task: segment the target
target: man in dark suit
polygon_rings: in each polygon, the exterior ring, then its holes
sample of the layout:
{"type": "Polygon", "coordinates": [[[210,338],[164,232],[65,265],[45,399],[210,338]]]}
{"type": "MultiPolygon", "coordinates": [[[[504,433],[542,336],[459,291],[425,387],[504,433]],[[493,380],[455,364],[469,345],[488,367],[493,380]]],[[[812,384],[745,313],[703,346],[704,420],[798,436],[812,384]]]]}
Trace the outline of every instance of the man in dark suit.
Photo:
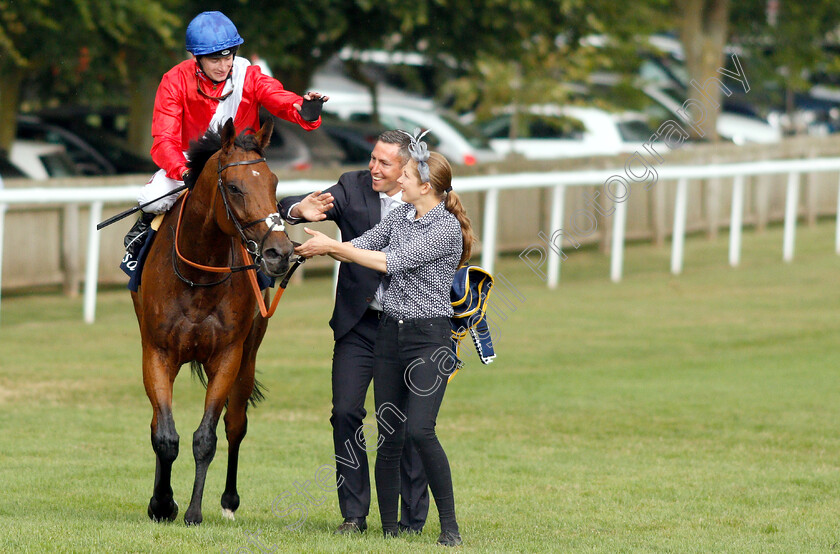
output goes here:
{"type": "MultiPolygon", "coordinates": [[[[335,532],[341,534],[361,532],[367,528],[366,519],[370,504],[370,481],[367,454],[358,444],[357,433],[361,429],[366,412],[364,404],[373,373],[374,346],[385,285],[383,275],[358,264],[341,263],[339,273],[334,311],[330,323],[335,339],[332,372],[332,423],[337,465],[337,489],[343,522],[335,532]],[[354,452],[348,452],[348,443],[354,452]]],[[[401,190],[397,180],[410,156],[408,151],[409,137],[400,131],[386,131],[380,135],[372,152],[368,170],[347,172],[340,177],[338,183],[322,193],[317,191],[305,196],[286,197],[279,202],[280,212],[290,224],[328,219],[335,222],[340,229],[343,242],[354,239],[373,227],[394,207],[401,203],[401,190]]],[[[400,525],[402,531],[420,533],[425,522],[429,504],[427,481],[418,452],[407,442],[403,455],[401,480],[402,514],[400,525]]]]}

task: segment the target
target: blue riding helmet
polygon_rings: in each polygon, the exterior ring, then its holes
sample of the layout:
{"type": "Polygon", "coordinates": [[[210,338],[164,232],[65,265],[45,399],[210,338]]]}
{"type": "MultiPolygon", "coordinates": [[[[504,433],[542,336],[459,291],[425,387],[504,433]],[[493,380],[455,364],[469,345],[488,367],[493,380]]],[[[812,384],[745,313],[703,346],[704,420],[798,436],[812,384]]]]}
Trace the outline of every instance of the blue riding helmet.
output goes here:
{"type": "Polygon", "coordinates": [[[191,21],[186,30],[186,50],[196,56],[206,55],[233,48],[244,43],[232,21],[219,11],[208,11],[200,14],[191,21]]]}

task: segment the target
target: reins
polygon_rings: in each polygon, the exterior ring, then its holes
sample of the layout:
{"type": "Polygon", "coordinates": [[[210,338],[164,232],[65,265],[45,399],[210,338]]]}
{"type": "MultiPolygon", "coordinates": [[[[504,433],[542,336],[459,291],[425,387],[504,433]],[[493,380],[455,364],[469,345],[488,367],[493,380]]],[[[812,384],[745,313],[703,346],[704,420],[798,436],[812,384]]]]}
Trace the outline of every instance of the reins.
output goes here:
{"type": "Polygon", "coordinates": [[[205,284],[195,283],[183,277],[177,267],[173,257],[173,266],[178,277],[191,286],[213,286],[223,283],[235,272],[246,271],[249,282],[257,300],[262,317],[270,318],[276,310],[279,301],[294,272],[306,260],[299,256],[284,276],[272,302],[268,308],[260,291],[255,271],[260,268],[259,262],[262,258],[262,248],[266,240],[273,231],[285,231],[282,218],[277,214],[271,214],[265,218],[252,221],[242,225],[234,215],[223,187],[222,171],[232,166],[247,165],[265,162],[265,158],[258,159],[234,162],[222,166],[219,158],[217,172],[218,176],[217,187],[214,191],[210,209],[215,209],[216,193],[220,192],[223,200],[227,216],[233,223],[241,239],[239,245],[246,265],[222,267],[205,265],[189,260],[180,252],[179,245],[180,230],[185,207],[190,191],[184,193],[175,228],[174,249],[178,259],[190,266],[200,270],[215,273],[229,273],[227,277],[217,282],[205,284]],[[264,221],[268,228],[259,243],[245,237],[244,230],[264,221]],[[253,245],[253,252],[245,245],[253,245]]]}

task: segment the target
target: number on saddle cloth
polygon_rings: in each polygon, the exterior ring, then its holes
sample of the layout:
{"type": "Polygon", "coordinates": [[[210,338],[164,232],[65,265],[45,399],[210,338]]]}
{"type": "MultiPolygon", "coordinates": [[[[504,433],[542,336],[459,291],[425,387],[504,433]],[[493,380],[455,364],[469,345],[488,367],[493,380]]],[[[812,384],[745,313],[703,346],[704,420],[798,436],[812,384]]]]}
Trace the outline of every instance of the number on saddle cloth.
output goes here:
{"type": "Polygon", "coordinates": [[[138,250],[131,248],[127,248],[119,267],[129,278],[129,282],[127,288],[133,292],[137,292],[140,286],[140,281],[144,263],[152,244],[158,228],[163,218],[163,214],[159,214],[142,234],[137,236],[134,240],[144,241],[142,247],[138,250]],[[137,252],[136,258],[131,258],[131,251],[137,252]]]}

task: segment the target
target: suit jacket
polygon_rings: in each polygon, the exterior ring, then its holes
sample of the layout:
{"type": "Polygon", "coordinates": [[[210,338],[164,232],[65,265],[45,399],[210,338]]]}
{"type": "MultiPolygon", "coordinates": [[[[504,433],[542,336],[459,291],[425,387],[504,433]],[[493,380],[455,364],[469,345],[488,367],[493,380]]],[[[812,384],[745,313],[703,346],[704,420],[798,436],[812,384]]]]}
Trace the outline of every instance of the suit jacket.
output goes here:
{"type": "MultiPolygon", "coordinates": [[[[359,236],[377,224],[381,218],[381,206],[378,192],[372,190],[372,179],[369,169],[344,173],[337,183],[325,191],[330,193],[334,196],[333,208],[326,212],[327,219],[335,222],[341,231],[342,241],[349,241],[359,236]]],[[[334,332],[334,339],[339,340],[358,323],[372,300],[382,277],[381,273],[354,263],[340,263],[334,311],[329,323],[334,332]]],[[[296,203],[301,201],[306,195],[284,197],[279,203],[281,216],[286,217],[290,208],[296,203]]]]}

